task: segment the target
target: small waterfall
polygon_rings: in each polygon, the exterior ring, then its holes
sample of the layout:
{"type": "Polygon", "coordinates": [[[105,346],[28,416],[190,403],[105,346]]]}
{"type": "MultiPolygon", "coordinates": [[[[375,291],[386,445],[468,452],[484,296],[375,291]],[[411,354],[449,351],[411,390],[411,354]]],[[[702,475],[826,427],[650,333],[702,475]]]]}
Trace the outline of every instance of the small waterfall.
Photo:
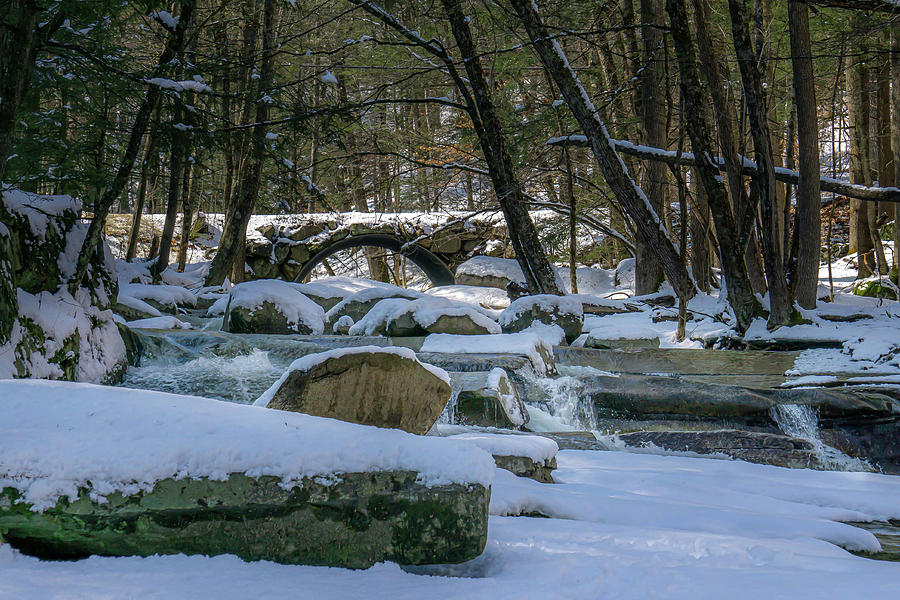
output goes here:
{"type": "Polygon", "coordinates": [[[540,388],[544,399],[540,404],[542,409],[547,410],[552,417],[576,430],[589,431],[594,431],[598,429],[598,423],[593,403],[585,401],[584,384],[578,376],[578,372],[567,374],[569,370],[588,369],[594,373],[601,373],[597,370],[587,367],[567,367],[561,376],[553,378],[545,377],[528,378],[530,383],[540,388]]]}
{"type": "Polygon", "coordinates": [[[821,440],[816,411],[808,405],[790,404],[780,404],[770,408],[770,414],[781,431],[787,436],[807,441],[812,445],[814,454],[822,468],[827,470],[846,471],[873,471],[872,467],[866,462],[857,458],[853,458],[826,444],[821,440]]]}
{"type": "Polygon", "coordinates": [[[451,389],[451,395],[441,415],[438,419],[437,423],[442,424],[448,424],[452,425],[457,423],[456,416],[456,410],[459,396],[462,389],[462,383],[458,382],[452,382],[451,389]]]}

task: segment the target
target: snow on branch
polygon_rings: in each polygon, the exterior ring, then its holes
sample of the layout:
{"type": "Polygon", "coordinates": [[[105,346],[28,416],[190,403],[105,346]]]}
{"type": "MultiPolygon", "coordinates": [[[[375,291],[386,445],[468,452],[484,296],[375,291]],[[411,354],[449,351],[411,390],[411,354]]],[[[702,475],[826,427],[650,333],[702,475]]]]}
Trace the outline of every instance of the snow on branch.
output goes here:
{"type": "MultiPolygon", "coordinates": [[[[852,198],[870,201],[893,202],[900,202],[900,189],[893,187],[864,186],[829,177],[820,177],[821,190],[852,198]]],[[[683,151],[679,157],[677,152],[610,138],[616,151],[640,158],[664,162],[672,166],[694,166],[697,162],[693,153],[683,151]]],[[[565,146],[590,147],[585,135],[570,135],[550,138],[546,144],[552,146],[565,146]]],[[[777,180],[794,185],[799,184],[800,173],[783,167],[775,167],[775,176],[777,180]]],[[[743,174],[749,176],[757,175],[757,167],[755,162],[746,157],[740,156],[743,174]]],[[[721,157],[714,157],[711,162],[721,171],[726,171],[725,160],[721,157]]]]}

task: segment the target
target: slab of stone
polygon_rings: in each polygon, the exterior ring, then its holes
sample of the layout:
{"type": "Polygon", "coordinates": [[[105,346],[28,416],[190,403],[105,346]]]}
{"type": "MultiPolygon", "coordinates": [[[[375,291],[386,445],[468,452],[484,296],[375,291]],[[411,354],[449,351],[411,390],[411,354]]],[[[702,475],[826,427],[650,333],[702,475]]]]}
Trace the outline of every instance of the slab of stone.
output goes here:
{"type": "Polygon", "coordinates": [[[672,451],[682,451],[703,454],[719,454],[754,463],[793,468],[822,468],[815,454],[812,444],[808,441],[773,433],[754,432],[730,429],[701,431],[643,431],[619,434],[618,438],[630,446],[642,447],[650,445],[672,451]]]}
{"type": "Polygon", "coordinates": [[[450,384],[418,361],[411,350],[366,348],[358,348],[359,351],[335,350],[305,357],[301,361],[309,359],[310,368],[295,361],[273,390],[265,405],[271,408],[308,414],[379,427],[402,429],[411,433],[426,434],[439,417],[451,396],[450,384]]]}
{"type": "Polygon", "coordinates": [[[246,560],[268,560],[282,563],[364,568],[385,560],[406,564],[459,563],[479,556],[486,542],[490,489],[477,484],[456,484],[427,487],[416,482],[416,472],[345,473],[330,479],[305,479],[287,491],[277,477],[231,474],[224,482],[205,479],[162,480],[150,491],[127,496],[112,493],[103,504],[91,500],[89,490],[82,490],[77,499],[59,501],[55,507],[34,513],[13,488],[0,489],[0,538],[24,553],[48,559],[76,559],[93,555],[116,556],[167,554],[235,555],[246,560]]]}
{"type": "Polygon", "coordinates": [[[454,415],[456,422],[465,425],[514,429],[521,429],[528,421],[528,412],[507,372],[500,368],[495,368],[488,372],[459,372],[451,373],[451,385],[457,393],[454,415]]]}
{"type": "Polygon", "coordinates": [[[587,348],[558,347],[553,350],[559,364],[593,367],[602,370],[621,373],[659,373],[713,375],[772,375],[783,376],[786,371],[792,368],[799,352],[747,351],[701,349],[670,349],[650,348],[630,350],[624,349],[615,350],[587,348]]]}

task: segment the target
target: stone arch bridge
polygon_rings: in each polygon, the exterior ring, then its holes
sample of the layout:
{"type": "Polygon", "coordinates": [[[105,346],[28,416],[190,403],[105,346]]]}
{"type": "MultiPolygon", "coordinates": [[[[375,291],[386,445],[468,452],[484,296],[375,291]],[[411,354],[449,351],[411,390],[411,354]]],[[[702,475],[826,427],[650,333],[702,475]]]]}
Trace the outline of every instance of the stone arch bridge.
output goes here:
{"type": "Polygon", "coordinates": [[[302,279],[327,257],[341,250],[365,246],[376,246],[405,254],[409,260],[421,268],[436,286],[453,284],[453,273],[458,265],[475,255],[513,257],[507,229],[501,215],[495,213],[471,217],[466,213],[323,213],[279,216],[254,216],[247,233],[246,261],[256,278],[302,279]]]}

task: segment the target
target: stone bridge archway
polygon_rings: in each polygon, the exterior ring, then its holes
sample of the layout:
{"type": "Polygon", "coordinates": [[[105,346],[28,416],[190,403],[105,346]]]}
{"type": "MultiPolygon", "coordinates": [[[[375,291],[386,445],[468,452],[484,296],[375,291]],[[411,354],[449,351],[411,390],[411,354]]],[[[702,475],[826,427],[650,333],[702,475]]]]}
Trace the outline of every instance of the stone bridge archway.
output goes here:
{"type": "Polygon", "coordinates": [[[252,271],[252,278],[281,278],[289,281],[302,280],[324,259],[338,251],[361,246],[375,246],[402,253],[425,272],[434,285],[453,284],[453,272],[459,264],[476,255],[483,255],[512,257],[506,226],[500,215],[480,215],[412,213],[322,213],[278,216],[254,216],[247,233],[246,262],[252,271]]]}
{"type": "Polygon", "coordinates": [[[294,280],[299,282],[309,275],[322,260],[341,250],[353,247],[374,246],[398,252],[405,256],[425,273],[434,286],[454,285],[455,281],[454,274],[440,258],[423,247],[415,243],[409,243],[394,234],[375,233],[346,237],[327,246],[318,252],[307,261],[294,280]]]}

